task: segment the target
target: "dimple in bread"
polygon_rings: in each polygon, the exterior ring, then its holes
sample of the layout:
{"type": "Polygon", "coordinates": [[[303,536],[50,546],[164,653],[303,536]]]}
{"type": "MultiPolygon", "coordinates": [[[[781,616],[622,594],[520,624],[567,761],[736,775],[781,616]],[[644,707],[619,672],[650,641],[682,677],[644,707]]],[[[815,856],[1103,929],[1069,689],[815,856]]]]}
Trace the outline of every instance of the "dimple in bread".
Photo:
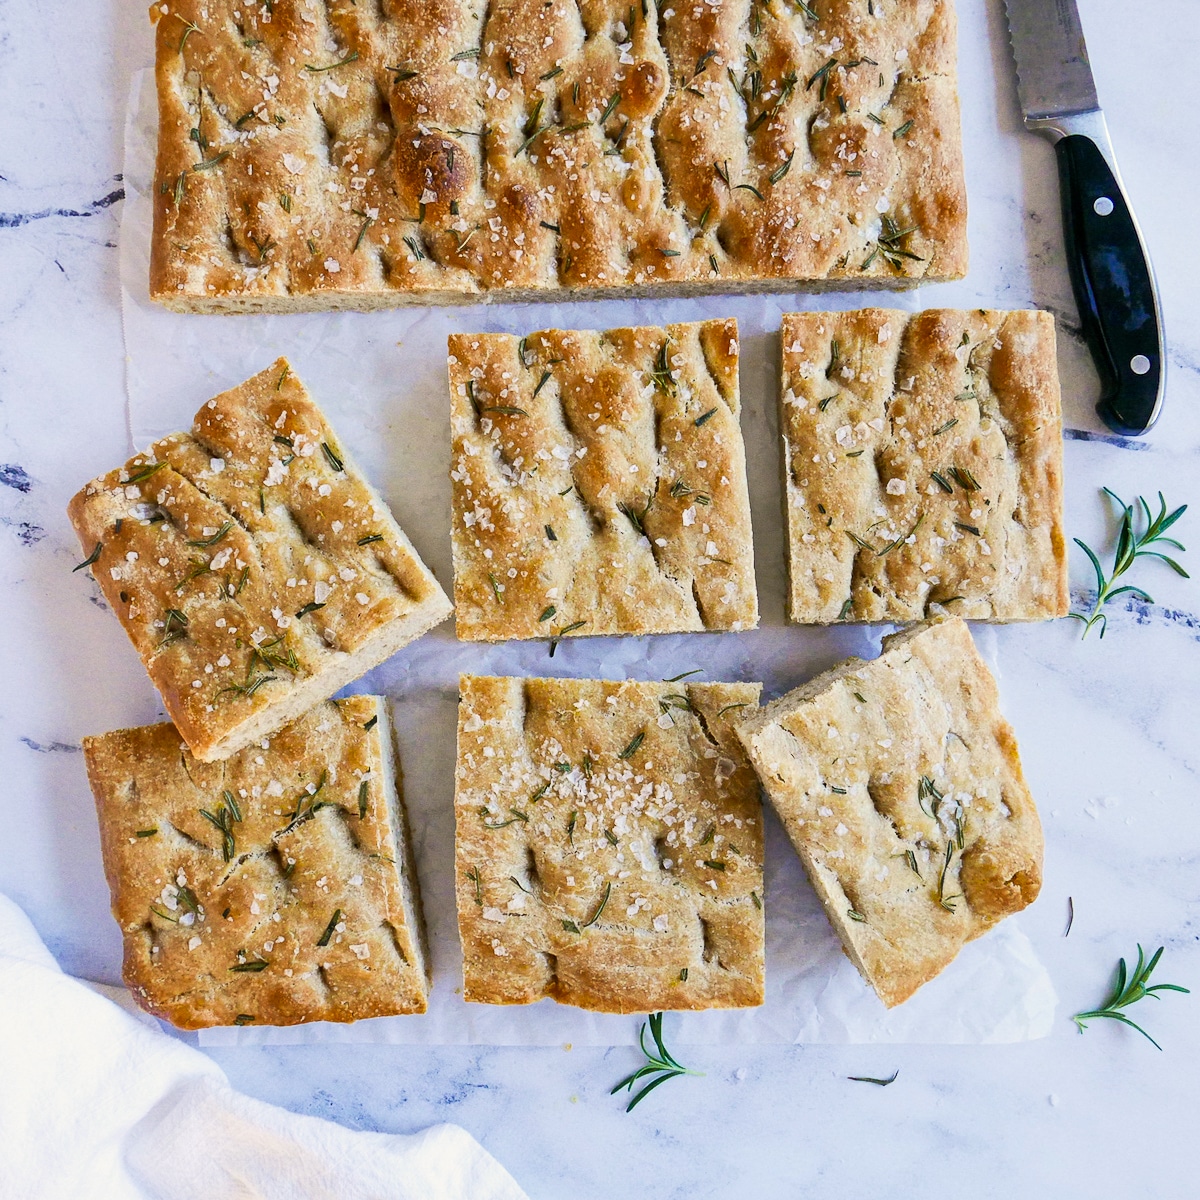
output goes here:
{"type": "Polygon", "coordinates": [[[602,332],[545,330],[520,338],[502,334],[457,334],[450,337],[453,523],[457,636],[469,640],[749,629],[758,624],[749,503],[740,419],[737,324],[733,319],[602,332]]]}
{"type": "Polygon", "coordinates": [[[163,0],[153,5],[159,119],[150,290],[156,301],[185,312],[289,311],[467,300],[794,289],[797,284],[900,286],[963,276],[966,269],[966,212],[951,0],[829,0],[817,5],[731,0],[721,3],[574,3],[567,0],[395,0],[387,5],[303,0],[163,0]]]}
{"type": "Polygon", "coordinates": [[[85,761],[97,806],[105,871],[124,941],[124,977],[139,1005],[184,1029],[220,1025],[285,1025],[317,1020],[340,1021],[425,1011],[427,984],[420,906],[386,705],[380,697],[358,696],[321,704],[268,741],[215,765],[197,761],[168,723],[84,738],[85,761]]]}
{"type": "Polygon", "coordinates": [[[190,432],[167,436],[117,470],[91,482],[72,499],[68,511],[97,582],[137,650],[182,738],[202,762],[227,757],[288,723],[450,615],[450,601],[283,358],[270,368],[203,405],[190,432]]]}
{"type": "Polygon", "coordinates": [[[1061,406],[1052,316],[1046,312],[936,309],[915,314],[875,308],[848,312],[807,312],[784,315],[781,426],[789,573],[788,614],[802,624],[842,621],[905,621],[941,614],[996,621],[1044,620],[1067,614],[1069,603],[1063,519],[1061,406]]]}
{"type": "Polygon", "coordinates": [[[1043,836],[1038,815],[1021,770],[1015,735],[1000,711],[996,685],[961,619],[921,623],[885,639],[882,655],[871,661],[850,659],[741,721],[736,730],[850,958],[888,1007],[901,1003],[950,964],[962,946],[1037,899],[1042,879],[1043,836]]]}
{"type": "Polygon", "coordinates": [[[762,826],[757,784],[731,730],[735,717],[757,701],[760,684],[621,682],[463,676],[461,689],[456,787],[456,884],[466,1000],[497,1004],[529,1003],[547,997],[587,1009],[614,1012],[753,1006],[763,1001],[762,826]]]}

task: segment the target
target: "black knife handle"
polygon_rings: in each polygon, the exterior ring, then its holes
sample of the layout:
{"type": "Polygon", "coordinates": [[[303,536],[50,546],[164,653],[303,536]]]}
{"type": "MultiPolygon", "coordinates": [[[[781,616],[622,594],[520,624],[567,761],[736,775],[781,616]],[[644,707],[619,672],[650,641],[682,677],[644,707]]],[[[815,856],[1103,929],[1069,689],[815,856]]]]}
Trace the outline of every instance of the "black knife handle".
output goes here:
{"type": "Polygon", "coordinates": [[[1153,279],[1145,249],[1119,183],[1094,140],[1076,133],[1055,142],[1060,175],[1065,239],[1070,275],[1084,335],[1102,383],[1097,411],[1109,427],[1120,434],[1137,435],[1146,432],[1157,418],[1164,367],[1153,279]]]}

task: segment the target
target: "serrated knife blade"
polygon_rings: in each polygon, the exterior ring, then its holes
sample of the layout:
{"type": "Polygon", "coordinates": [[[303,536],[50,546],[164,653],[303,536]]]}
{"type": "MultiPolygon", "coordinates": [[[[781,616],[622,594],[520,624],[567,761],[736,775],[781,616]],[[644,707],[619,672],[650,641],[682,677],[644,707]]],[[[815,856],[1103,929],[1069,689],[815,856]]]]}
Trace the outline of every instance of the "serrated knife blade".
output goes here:
{"type": "Polygon", "coordinates": [[[1084,36],[1075,0],[1005,0],[1011,42],[1017,66],[1019,99],[1026,121],[1099,110],[1099,106],[1084,36]]]}

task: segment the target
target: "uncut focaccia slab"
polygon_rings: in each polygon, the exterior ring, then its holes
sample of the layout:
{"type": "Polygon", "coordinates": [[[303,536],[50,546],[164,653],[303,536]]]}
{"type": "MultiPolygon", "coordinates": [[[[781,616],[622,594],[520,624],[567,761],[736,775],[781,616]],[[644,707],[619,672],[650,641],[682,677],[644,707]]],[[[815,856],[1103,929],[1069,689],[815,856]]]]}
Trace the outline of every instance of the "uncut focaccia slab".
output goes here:
{"type": "Polygon", "coordinates": [[[882,309],[851,312],[785,314],[782,327],[783,369],[781,416],[789,555],[789,616],[794,622],[905,621],[946,612],[968,619],[1010,621],[1050,619],[1068,613],[1067,561],[1062,528],[1062,431],[1053,319],[1049,313],[935,310],[914,314],[882,309]]]}
{"type": "Polygon", "coordinates": [[[196,757],[206,762],[230,755],[294,719],[448,616],[452,605],[383,502],[361,475],[284,358],[268,370],[203,405],[190,432],[171,435],[78,492],[68,510],[85,552],[96,555],[90,569],[140,655],[174,723],[196,757]]]}
{"type": "Polygon", "coordinates": [[[745,629],[757,627],[758,615],[744,449],[740,429],[737,326],[733,319],[614,330],[608,332],[547,330],[520,339],[502,334],[454,335],[449,338],[456,624],[459,638],[472,640],[745,629]]]}
{"type": "Polygon", "coordinates": [[[790,289],[799,283],[898,285],[960,277],[966,271],[966,207],[955,69],[955,18],[951,0],[828,0],[812,5],[756,0],[671,4],[600,0],[392,0],[384,5],[353,0],[164,0],[153,5],[159,118],[150,291],[155,300],[182,311],[287,311],[455,301],[503,291],[507,299],[609,294],[790,289]]]}
{"type": "Polygon", "coordinates": [[[964,944],[1034,901],[1040,891],[1043,843],[1040,821],[1023,777],[1013,731],[999,711],[996,685],[962,620],[922,623],[885,639],[883,653],[873,661],[850,659],[740,722],[736,730],[850,958],[887,1006],[898,1005],[947,966],[964,944]]]}
{"type": "Polygon", "coordinates": [[[83,740],[87,769],[97,805],[105,870],[124,941],[124,979],[143,1008],[185,1029],[236,1024],[285,1025],[317,1020],[338,1021],[425,1011],[427,983],[419,900],[386,705],[380,697],[357,696],[322,704],[260,746],[213,765],[195,759],[169,724],[122,730],[83,740]]]}
{"type": "Polygon", "coordinates": [[[532,1003],[545,997],[592,1010],[622,1012],[752,1006],[763,1001],[762,826],[757,784],[732,730],[735,718],[758,700],[759,684],[663,683],[463,676],[460,681],[456,811],[456,881],[466,1000],[498,1004],[532,1003]]]}

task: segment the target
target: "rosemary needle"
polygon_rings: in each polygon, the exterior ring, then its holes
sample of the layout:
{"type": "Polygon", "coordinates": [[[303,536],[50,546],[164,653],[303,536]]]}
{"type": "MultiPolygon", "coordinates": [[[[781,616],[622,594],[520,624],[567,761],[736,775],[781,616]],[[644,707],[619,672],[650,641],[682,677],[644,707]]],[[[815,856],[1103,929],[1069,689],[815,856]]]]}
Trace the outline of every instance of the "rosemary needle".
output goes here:
{"type": "Polygon", "coordinates": [[[1130,1026],[1142,1034],[1157,1048],[1161,1050],[1161,1046],[1142,1028],[1119,1011],[1148,996],[1158,998],[1157,993],[1166,990],[1189,994],[1189,989],[1178,985],[1162,984],[1148,986],[1148,982],[1163,953],[1163,947],[1159,948],[1147,962],[1142,947],[1139,942],[1137,964],[1132,975],[1128,974],[1125,958],[1120,960],[1114,985],[1110,996],[1100,1008],[1076,1014],[1072,1018],[1082,1033],[1089,1020],[1100,1018],[1114,1019],[1130,1026]]]}
{"type": "Polygon", "coordinates": [[[704,1074],[683,1067],[666,1049],[662,1035],[663,1012],[649,1014],[648,1021],[642,1025],[639,1037],[639,1045],[647,1061],[644,1065],[614,1086],[610,1091],[610,1096],[621,1090],[627,1090],[632,1093],[635,1085],[642,1079],[650,1079],[648,1083],[634,1095],[624,1111],[629,1112],[656,1087],[670,1079],[685,1075],[698,1076],[704,1074]],[[644,1039],[648,1022],[656,1052],[652,1053],[646,1047],[644,1039]]]}
{"type": "Polygon", "coordinates": [[[891,1076],[884,1078],[857,1076],[846,1077],[851,1081],[864,1082],[874,1084],[882,1087],[886,1087],[895,1081],[898,1077],[898,1067],[891,1076]]]}

